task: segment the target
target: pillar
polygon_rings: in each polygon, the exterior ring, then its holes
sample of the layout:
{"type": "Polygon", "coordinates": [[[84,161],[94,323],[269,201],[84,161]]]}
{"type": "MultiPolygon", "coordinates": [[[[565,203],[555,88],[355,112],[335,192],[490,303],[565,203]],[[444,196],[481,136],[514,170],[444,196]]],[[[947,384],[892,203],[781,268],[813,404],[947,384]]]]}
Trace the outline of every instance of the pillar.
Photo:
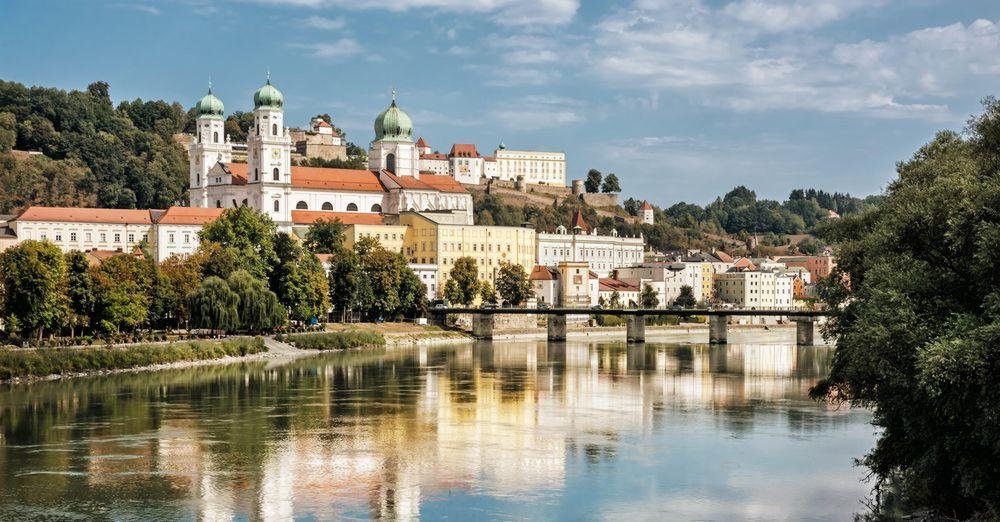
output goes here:
{"type": "Polygon", "coordinates": [[[495,318],[494,314],[481,313],[473,314],[473,324],[472,333],[475,338],[492,340],[494,335],[494,328],[495,318]]]}
{"type": "Polygon", "coordinates": [[[644,343],[645,341],[645,315],[627,315],[627,342],[644,343]]]}
{"type": "Polygon", "coordinates": [[[801,317],[795,319],[796,325],[796,344],[799,346],[814,346],[814,336],[815,332],[814,323],[814,318],[810,317],[801,317]]]}
{"type": "Polygon", "coordinates": [[[727,330],[728,316],[722,315],[713,315],[709,317],[709,342],[712,344],[723,344],[727,343],[727,330]]]}
{"type": "Polygon", "coordinates": [[[446,322],[447,314],[441,313],[435,313],[434,311],[430,311],[429,316],[429,324],[443,328],[446,326],[446,322]]]}
{"type": "Polygon", "coordinates": [[[567,320],[566,315],[554,314],[547,317],[547,339],[550,341],[565,341],[567,336],[567,320]]]}

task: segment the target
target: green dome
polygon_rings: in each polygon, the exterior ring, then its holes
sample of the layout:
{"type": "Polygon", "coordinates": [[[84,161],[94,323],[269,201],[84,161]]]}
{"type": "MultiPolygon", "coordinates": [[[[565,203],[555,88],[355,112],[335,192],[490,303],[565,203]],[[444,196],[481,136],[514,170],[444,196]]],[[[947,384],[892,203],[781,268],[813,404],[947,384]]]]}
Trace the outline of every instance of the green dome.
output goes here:
{"type": "Polygon", "coordinates": [[[269,77],[267,83],[255,92],[254,97],[254,103],[255,109],[263,107],[278,109],[282,108],[283,104],[283,94],[271,85],[269,77]]]}
{"type": "Polygon", "coordinates": [[[197,102],[195,107],[199,116],[213,116],[222,117],[224,110],[224,106],[221,100],[212,94],[211,89],[209,89],[208,93],[197,102]]]}
{"type": "Polygon", "coordinates": [[[412,132],[413,128],[411,118],[397,106],[394,98],[391,105],[377,116],[374,125],[376,140],[399,141],[412,141],[412,132]]]}

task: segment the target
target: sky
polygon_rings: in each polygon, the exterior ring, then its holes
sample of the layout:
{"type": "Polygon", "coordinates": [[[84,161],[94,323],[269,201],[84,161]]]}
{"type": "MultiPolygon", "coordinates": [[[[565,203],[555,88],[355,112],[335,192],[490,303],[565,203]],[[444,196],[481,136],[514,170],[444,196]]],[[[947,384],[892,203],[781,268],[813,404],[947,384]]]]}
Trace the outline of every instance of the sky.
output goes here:
{"type": "Polygon", "coordinates": [[[565,151],[569,178],[582,178],[590,168],[618,174],[625,194],[665,207],[683,201],[705,205],[737,185],[746,185],[762,197],[784,200],[792,188],[816,188],[862,196],[881,192],[895,176],[895,163],[908,158],[940,129],[962,130],[985,96],[996,94],[1000,79],[1000,2],[993,0],[529,0],[311,0],[5,1],[0,9],[0,79],[78,90],[99,79],[110,83],[112,99],[163,99],[191,106],[205,93],[209,80],[228,111],[252,109],[252,95],[268,73],[286,98],[286,126],[305,126],[312,115],[328,112],[352,141],[364,147],[373,137],[372,122],[397,89],[399,105],[413,117],[415,136],[423,136],[433,148],[446,152],[453,143],[475,143],[483,155],[491,154],[501,140],[511,149],[565,151]]]}

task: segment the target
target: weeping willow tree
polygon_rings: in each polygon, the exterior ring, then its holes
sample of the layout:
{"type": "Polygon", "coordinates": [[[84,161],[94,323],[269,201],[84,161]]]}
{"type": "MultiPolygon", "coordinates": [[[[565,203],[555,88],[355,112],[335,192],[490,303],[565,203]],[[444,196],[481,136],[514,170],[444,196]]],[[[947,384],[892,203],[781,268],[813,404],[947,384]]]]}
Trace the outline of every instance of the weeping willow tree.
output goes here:
{"type": "Polygon", "coordinates": [[[190,323],[192,327],[226,331],[236,330],[240,324],[238,309],[240,305],[240,297],[236,292],[232,291],[226,281],[218,277],[212,276],[205,279],[198,288],[188,296],[188,304],[190,316],[190,323]]]}
{"type": "Polygon", "coordinates": [[[269,290],[265,284],[245,270],[239,270],[231,274],[227,281],[230,290],[238,296],[239,307],[237,308],[238,322],[238,329],[250,332],[268,331],[284,324],[286,320],[286,311],[279,301],[275,293],[269,290]]]}

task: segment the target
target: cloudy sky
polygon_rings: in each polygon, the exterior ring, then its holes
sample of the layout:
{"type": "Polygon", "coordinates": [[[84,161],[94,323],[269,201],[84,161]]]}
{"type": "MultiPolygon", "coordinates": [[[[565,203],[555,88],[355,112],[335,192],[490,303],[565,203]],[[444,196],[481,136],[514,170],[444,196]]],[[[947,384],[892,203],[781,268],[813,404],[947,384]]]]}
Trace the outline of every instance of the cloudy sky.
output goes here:
{"type": "Polygon", "coordinates": [[[316,113],[330,113],[352,141],[365,145],[372,137],[371,120],[388,103],[391,87],[398,89],[400,105],[414,118],[416,131],[436,149],[447,150],[453,142],[474,142],[488,154],[502,138],[509,147],[566,151],[571,177],[581,177],[590,168],[618,173],[626,193],[665,206],[682,200],[703,204],[741,183],[768,197],[783,199],[794,187],[813,187],[864,195],[879,192],[894,175],[894,162],[908,157],[939,129],[961,130],[984,96],[997,93],[1000,82],[1000,3],[993,0],[556,0],[207,0],[48,2],[5,2],[0,22],[0,78],[31,84],[81,89],[94,80],[109,81],[114,99],[159,98],[194,105],[211,78],[228,111],[252,109],[251,96],[270,69],[274,84],[285,93],[288,124],[303,125],[316,113]]]}

